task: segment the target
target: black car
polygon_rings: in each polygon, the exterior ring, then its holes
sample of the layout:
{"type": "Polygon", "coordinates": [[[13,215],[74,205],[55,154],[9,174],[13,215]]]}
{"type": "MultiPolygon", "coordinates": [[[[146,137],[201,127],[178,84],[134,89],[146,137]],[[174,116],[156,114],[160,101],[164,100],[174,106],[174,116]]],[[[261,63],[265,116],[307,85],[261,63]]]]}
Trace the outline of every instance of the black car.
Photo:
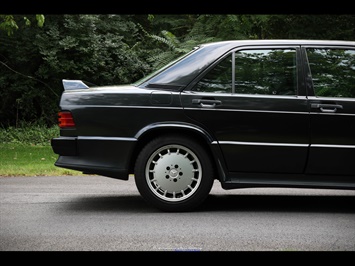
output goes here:
{"type": "Polygon", "coordinates": [[[340,189],[355,189],[355,42],[347,41],[301,40],[238,40],[202,44],[187,54],[145,78],[130,85],[94,87],[79,80],[63,80],[65,90],[61,96],[59,118],[60,136],[51,141],[53,151],[59,155],[56,166],[124,180],[134,176],[137,189],[146,201],[163,211],[186,211],[194,209],[204,202],[216,180],[226,189],[257,187],[282,187],[340,189]]]}

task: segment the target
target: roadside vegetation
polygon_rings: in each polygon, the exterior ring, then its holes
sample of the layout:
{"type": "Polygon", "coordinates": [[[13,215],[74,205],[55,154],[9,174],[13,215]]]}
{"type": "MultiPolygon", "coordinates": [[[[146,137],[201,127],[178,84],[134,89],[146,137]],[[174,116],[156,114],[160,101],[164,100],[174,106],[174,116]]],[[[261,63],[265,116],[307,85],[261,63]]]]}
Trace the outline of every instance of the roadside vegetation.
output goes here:
{"type": "Polygon", "coordinates": [[[50,143],[50,139],[59,135],[59,130],[58,126],[53,126],[49,128],[45,126],[35,125],[31,125],[27,124],[17,128],[13,127],[5,128],[0,128],[0,177],[19,176],[33,176],[66,175],[80,175],[80,172],[61,168],[54,166],[54,164],[58,156],[53,152],[50,143]]]}

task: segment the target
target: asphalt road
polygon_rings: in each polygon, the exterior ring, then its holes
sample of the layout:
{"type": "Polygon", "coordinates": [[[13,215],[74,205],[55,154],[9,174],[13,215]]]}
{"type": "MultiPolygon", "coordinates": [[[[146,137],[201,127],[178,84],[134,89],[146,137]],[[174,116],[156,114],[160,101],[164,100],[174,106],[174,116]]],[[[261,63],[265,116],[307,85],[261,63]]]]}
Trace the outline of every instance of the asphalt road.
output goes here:
{"type": "Polygon", "coordinates": [[[138,193],[133,180],[124,181],[98,176],[62,176],[58,177],[0,177],[0,251],[355,251],[355,191],[302,189],[258,188],[225,191],[221,188],[219,182],[215,184],[208,199],[200,209],[189,213],[163,213],[147,205],[138,193]]]}

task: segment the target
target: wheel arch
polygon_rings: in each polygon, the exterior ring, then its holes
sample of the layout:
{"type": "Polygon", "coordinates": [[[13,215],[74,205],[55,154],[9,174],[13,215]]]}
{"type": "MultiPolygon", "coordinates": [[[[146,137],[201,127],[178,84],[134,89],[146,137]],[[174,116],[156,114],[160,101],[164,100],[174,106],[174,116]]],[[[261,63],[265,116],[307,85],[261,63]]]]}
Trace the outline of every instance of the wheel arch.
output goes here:
{"type": "Polygon", "coordinates": [[[138,131],[135,137],[138,141],[136,146],[133,152],[129,170],[133,173],[135,162],[141,149],[151,140],[157,137],[165,135],[174,135],[172,134],[184,135],[190,138],[193,138],[206,148],[207,153],[208,152],[214,167],[216,176],[215,178],[220,180],[220,175],[221,177],[219,166],[220,168],[220,163],[218,163],[221,159],[218,153],[214,152],[214,150],[219,147],[214,147],[213,142],[214,144],[215,140],[212,135],[202,128],[197,126],[186,123],[175,123],[170,122],[166,123],[158,123],[149,125],[145,127],[138,131]]]}

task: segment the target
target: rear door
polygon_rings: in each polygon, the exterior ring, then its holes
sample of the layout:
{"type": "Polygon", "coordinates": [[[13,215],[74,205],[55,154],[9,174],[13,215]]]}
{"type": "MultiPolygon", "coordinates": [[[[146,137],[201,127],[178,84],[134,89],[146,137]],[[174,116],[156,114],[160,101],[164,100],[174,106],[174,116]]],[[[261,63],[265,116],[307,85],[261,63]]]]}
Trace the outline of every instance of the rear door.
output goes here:
{"type": "Polygon", "coordinates": [[[245,47],[234,51],[227,55],[205,73],[192,87],[181,94],[181,98],[186,114],[214,135],[217,140],[214,144],[220,146],[229,172],[295,173],[303,173],[307,159],[307,155],[309,144],[309,115],[307,99],[302,81],[302,73],[299,67],[300,50],[298,46],[262,46],[258,47],[245,47]]]}
{"type": "Polygon", "coordinates": [[[307,83],[310,95],[309,99],[311,114],[310,112],[311,126],[311,143],[309,157],[309,161],[306,172],[310,174],[352,175],[355,179],[355,47],[306,47],[302,50],[307,56],[309,64],[308,75],[309,79],[307,83]]]}

